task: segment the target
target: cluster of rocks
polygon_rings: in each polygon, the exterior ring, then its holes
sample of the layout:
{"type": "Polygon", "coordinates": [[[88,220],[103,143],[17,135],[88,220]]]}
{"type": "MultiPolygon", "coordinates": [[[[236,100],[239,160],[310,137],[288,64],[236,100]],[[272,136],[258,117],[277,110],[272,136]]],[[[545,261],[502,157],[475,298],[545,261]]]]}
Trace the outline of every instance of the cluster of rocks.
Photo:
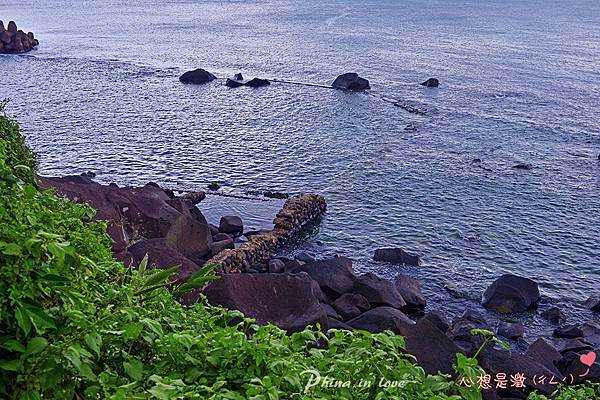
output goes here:
{"type": "MultiPolygon", "coordinates": [[[[56,178],[39,177],[40,189],[54,189],[57,193],[74,201],[86,203],[96,210],[95,219],[107,221],[107,232],[113,240],[112,248],[116,258],[123,261],[127,265],[138,265],[147,254],[149,265],[158,268],[166,268],[176,265],[181,265],[176,275],[176,283],[183,283],[209,261],[218,263],[217,272],[245,272],[251,265],[267,259],[276,248],[295,234],[306,224],[320,216],[326,209],[325,201],[321,196],[307,195],[288,199],[274,221],[275,230],[265,232],[244,232],[243,221],[237,216],[225,216],[221,218],[219,226],[210,225],[196,205],[206,197],[202,191],[177,197],[171,190],[161,188],[152,182],[142,187],[120,187],[115,184],[101,185],[85,174],[56,178]]],[[[197,293],[182,300],[188,303],[197,300],[197,293]]]]}
{"type": "Polygon", "coordinates": [[[38,45],[39,43],[32,32],[25,33],[24,31],[18,29],[16,24],[14,21],[10,21],[5,29],[4,22],[0,20],[0,53],[8,53],[8,54],[28,52],[38,45]]]}
{"type": "Polygon", "coordinates": [[[259,87],[266,86],[270,85],[270,81],[266,79],[258,78],[256,77],[246,81],[241,73],[237,73],[231,78],[227,78],[225,85],[232,88],[243,86],[254,87],[259,87]]]}

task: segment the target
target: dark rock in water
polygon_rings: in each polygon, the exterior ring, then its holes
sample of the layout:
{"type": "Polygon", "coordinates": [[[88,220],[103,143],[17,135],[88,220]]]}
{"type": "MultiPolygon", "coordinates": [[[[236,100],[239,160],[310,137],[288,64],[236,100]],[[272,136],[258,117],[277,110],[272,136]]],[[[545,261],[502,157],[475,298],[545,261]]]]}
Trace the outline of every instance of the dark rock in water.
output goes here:
{"type": "Polygon", "coordinates": [[[268,269],[269,273],[279,273],[283,272],[285,268],[285,264],[282,260],[276,259],[270,259],[268,263],[268,269]]]}
{"type": "Polygon", "coordinates": [[[40,43],[36,40],[31,32],[27,33],[18,29],[16,24],[14,21],[10,21],[8,25],[8,29],[5,29],[2,21],[0,21],[0,53],[14,54],[23,53],[31,50],[40,43]]]}
{"type": "Polygon", "coordinates": [[[561,324],[565,322],[566,321],[566,317],[561,311],[558,307],[554,306],[542,312],[541,316],[545,319],[555,324],[561,324]]]}
{"type": "Polygon", "coordinates": [[[254,87],[260,87],[270,85],[270,81],[266,79],[257,78],[253,78],[245,83],[245,86],[254,87]]]}
{"type": "Polygon", "coordinates": [[[583,331],[576,325],[567,325],[554,329],[553,336],[557,338],[565,338],[569,339],[582,338],[584,335],[583,331]]]}
{"type": "Polygon", "coordinates": [[[467,354],[471,354],[479,348],[483,342],[484,339],[479,335],[476,336],[471,334],[472,329],[485,329],[490,330],[487,322],[481,314],[472,310],[466,310],[461,317],[457,318],[453,321],[451,329],[448,332],[448,336],[456,342],[460,342],[464,352],[467,354]]]}
{"type": "Polygon", "coordinates": [[[7,31],[16,33],[18,29],[16,23],[13,21],[9,21],[7,28],[7,31]]]}
{"type": "Polygon", "coordinates": [[[420,84],[427,87],[438,87],[439,85],[439,80],[436,78],[430,78],[425,81],[420,84]]]}
{"type": "MultiPolygon", "coordinates": [[[[213,235],[213,241],[220,241],[225,240],[232,239],[232,236],[228,234],[219,232],[213,235]]],[[[212,228],[211,231],[212,233],[212,228]]]]}
{"type": "Polygon", "coordinates": [[[243,224],[242,219],[238,216],[225,216],[220,219],[219,232],[237,235],[243,233],[243,224]]]}
{"type": "Polygon", "coordinates": [[[516,321],[502,321],[499,325],[497,331],[498,335],[502,336],[508,339],[515,339],[523,337],[525,329],[523,323],[516,321]]]}
{"type": "MultiPolygon", "coordinates": [[[[188,201],[195,205],[200,203],[200,202],[206,198],[206,196],[205,192],[201,191],[196,191],[198,192],[190,192],[185,194],[181,196],[181,199],[188,201]]],[[[171,192],[167,194],[171,195],[168,197],[173,197],[173,194],[171,190],[171,192]]]]}
{"type": "Polygon", "coordinates": [[[501,313],[523,312],[530,308],[535,307],[540,298],[540,293],[537,283],[532,280],[509,274],[506,274],[497,279],[492,285],[490,285],[483,295],[482,302],[483,306],[501,313]]]}
{"type": "Polygon", "coordinates": [[[352,270],[352,262],[349,258],[343,257],[338,257],[330,259],[315,261],[302,265],[290,265],[286,264],[285,270],[292,273],[305,272],[313,279],[317,282],[325,294],[331,298],[334,299],[345,293],[351,292],[354,286],[354,281],[356,278],[352,270]]]}
{"type": "Polygon", "coordinates": [[[293,275],[285,274],[254,274],[235,273],[231,274],[223,274],[220,279],[211,282],[203,291],[209,303],[240,311],[249,317],[256,319],[257,323],[262,325],[270,322],[290,332],[302,331],[307,325],[315,326],[318,322],[324,329],[328,329],[328,319],[326,313],[314,292],[310,278],[304,274],[293,275]]]}
{"type": "Polygon", "coordinates": [[[382,248],[376,250],[373,257],[374,261],[379,261],[388,262],[394,264],[401,264],[413,266],[418,266],[420,262],[419,256],[409,253],[399,248],[382,248]]]}
{"type": "Polygon", "coordinates": [[[337,77],[331,86],[337,89],[356,91],[363,91],[371,88],[368,80],[363,78],[359,76],[355,73],[346,73],[337,77]]]}
{"type": "Polygon", "coordinates": [[[588,321],[580,326],[580,328],[584,334],[584,338],[586,342],[591,344],[600,350],[600,321],[588,321]]]}
{"type": "Polygon", "coordinates": [[[205,84],[217,78],[211,73],[203,69],[197,69],[192,71],[188,71],[181,75],[179,79],[181,83],[200,84],[205,84]]]}
{"type": "Polygon", "coordinates": [[[595,312],[600,312],[600,295],[595,295],[590,297],[589,297],[587,301],[585,302],[585,306],[589,309],[595,312]]]}
{"type": "Polygon", "coordinates": [[[425,298],[421,291],[421,287],[417,280],[413,278],[406,275],[402,275],[397,276],[395,280],[395,284],[396,288],[408,306],[416,308],[424,308],[427,303],[425,298]]]}
{"type": "Polygon", "coordinates": [[[244,84],[244,82],[243,81],[227,78],[226,81],[225,86],[233,88],[243,86],[244,84]]]}
{"type": "Polygon", "coordinates": [[[235,247],[234,240],[230,238],[224,240],[213,242],[209,247],[211,251],[211,255],[213,256],[217,254],[226,249],[234,249],[235,247]]]}
{"type": "Polygon", "coordinates": [[[209,190],[215,191],[219,189],[222,186],[217,182],[212,182],[207,186],[209,190]]]}
{"type": "Polygon", "coordinates": [[[405,335],[409,326],[414,325],[414,322],[403,313],[395,308],[382,306],[372,309],[347,322],[348,325],[355,329],[360,329],[375,333],[389,330],[397,334],[405,335]]]}
{"type": "Polygon", "coordinates": [[[265,191],[264,193],[263,191],[263,196],[268,198],[281,199],[285,199],[289,198],[289,195],[286,193],[270,191],[265,191]]]}
{"type": "Polygon", "coordinates": [[[233,77],[234,80],[240,81],[244,80],[243,75],[240,73],[236,73],[233,77]]]}
{"type": "Polygon", "coordinates": [[[310,253],[306,252],[300,252],[295,255],[295,259],[301,261],[305,263],[310,263],[315,261],[316,260],[314,255],[310,253]]]}
{"type": "Polygon", "coordinates": [[[456,355],[460,350],[437,326],[427,319],[421,319],[414,325],[409,325],[404,328],[406,336],[406,348],[408,353],[416,357],[418,365],[422,367],[427,374],[436,374],[440,372],[447,374],[454,374],[453,366],[456,362],[456,355]]]}
{"type": "Polygon", "coordinates": [[[533,169],[533,165],[528,163],[519,163],[517,164],[512,166],[513,169],[528,170],[529,170],[533,169]]]}
{"type": "Polygon", "coordinates": [[[338,313],[342,317],[338,319],[346,320],[354,318],[360,315],[364,311],[368,310],[370,308],[370,304],[365,297],[359,294],[349,293],[345,293],[333,302],[333,307],[338,313]]]}
{"type": "Polygon", "coordinates": [[[555,374],[559,375],[561,374],[556,365],[562,356],[556,349],[543,338],[539,338],[528,347],[524,355],[536,360],[544,366],[555,374]]]}
{"type": "Polygon", "coordinates": [[[445,333],[450,328],[450,324],[448,320],[445,315],[438,311],[430,311],[426,313],[422,319],[427,319],[441,331],[445,333]]]}
{"type": "Polygon", "coordinates": [[[368,273],[357,278],[353,289],[354,293],[360,294],[365,297],[372,306],[387,306],[399,309],[406,306],[406,303],[396,288],[393,282],[380,278],[374,274],[368,273]]]}

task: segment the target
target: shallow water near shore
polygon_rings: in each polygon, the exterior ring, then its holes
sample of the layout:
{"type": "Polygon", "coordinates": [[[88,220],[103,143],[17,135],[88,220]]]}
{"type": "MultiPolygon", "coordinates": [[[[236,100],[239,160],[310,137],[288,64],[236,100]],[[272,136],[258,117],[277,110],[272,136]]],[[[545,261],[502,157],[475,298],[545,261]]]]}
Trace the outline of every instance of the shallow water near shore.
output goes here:
{"type": "MultiPolygon", "coordinates": [[[[576,1],[567,8],[561,1],[454,2],[332,1],[201,2],[185,1],[100,2],[30,1],[0,3],[0,20],[14,19],[22,29],[34,31],[41,42],[39,49],[24,56],[0,56],[0,98],[11,97],[8,111],[18,116],[30,145],[41,154],[41,172],[47,176],[96,171],[99,181],[138,185],[151,181],[179,190],[202,190],[210,181],[220,181],[226,190],[323,193],[330,208],[317,234],[301,247],[321,256],[346,255],[354,259],[357,272],[371,271],[390,278],[403,271],[420,280],[431,309],[441,309],[453,317],[467,308],[479,309],[480,295],[496,277],[508,272],[536,279],[547,299],[538,311],[514,317],[526,322],[526,340],[551,333],[553,327],[538,314],[555,302],[575,324],[592,317],[581,305],[588,296],[600,292],[600,125],[599,118],[600,5],[595,1],[576,1]],[[370,80],[373,94],[409,102],[429,113],[419,116],[372,96],[274,82],[270,87],[228,89],[220,79],[204,86],[182,85],[176,80],[183,70],[203,67],[224,78],[236,72],[251,76],[328,84],[341,72],[355,71],[370,80]],[[418,268],[389,266],[371,261],[375,247],[395,245],[422,255],[424,265],[418,268]],[[442,81],[439,89],[427,89],[417,84],[434,75],[442,81]],[[511,168],[520,162],[533,165],[529,171],[511,168]]],[[[223,208],[247,213],[250,223],[268,222],[271,208],[223,200],[223,208]]],[[[219,198],[205,205],[210,214],[219,215],[219,198]]]]}

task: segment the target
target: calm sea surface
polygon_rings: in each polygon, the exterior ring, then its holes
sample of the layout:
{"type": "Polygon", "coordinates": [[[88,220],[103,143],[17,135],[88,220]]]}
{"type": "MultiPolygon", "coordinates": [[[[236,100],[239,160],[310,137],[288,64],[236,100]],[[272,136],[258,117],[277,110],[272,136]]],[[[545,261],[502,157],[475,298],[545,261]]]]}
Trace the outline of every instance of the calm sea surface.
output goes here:
{"type": "MultiPolygon", "coordinates": [[[[34,31],[41,42],[39,49],[25,56],[0,56],[0,97],[11,97],[9,112],[18,116],[29,143],[40,153],[42,174],[55,175],[97,171],[99,181],[138,185],[151,180],[174,189],[203,189],[209,181],[220,181],[227,191],[281,190],[292,193],[313,192],[325,194],[330,209],[317,235],[301,247],[322,255],[344,254],[354,258],[356,271],[373,271],[389,278],[402,271],[416,277],[425,289],[431,309],[441,309],[453,316],[468,307],[479,309],[480,294],[499,275],[509,272],[535,279],[548,299],[538,311],[516,317],[527,322],[527,341],[553,328],[537,315],[554,301],[568,314],[570,323],[582,322],[592,316],[580,304],[590,295],[600,293],[600,1],[585,1],[411,1],[175,1],[3,0],[0,4],[0,20],[15,19],[21,29],[34,31]],[[204,86],[181,85],[177,78],[184,70],[203,67],[223,78],[241,71],[244,75],[328,84],[340,73],[354,71],[369,79],[374,93],[409,103],[428,113],[418,116],[373,96],[279,83],[265,88],[226,88],[221,79],[204,86]],[[375,247],[394,244],[421,255],[425,264],[418,268],[391,267],[370,261],[375,247]],[[417,84],[432,76],[441,80],[439,89],[427,89],[417,84]],[[511,168],[518,163],[532,164],[530,171],[511,168]]],[[[205,207],[217,214],[222,206],[247,215],[252,225],[268,219],[279,204],[234,202],[211,198],[205,207]]]]}

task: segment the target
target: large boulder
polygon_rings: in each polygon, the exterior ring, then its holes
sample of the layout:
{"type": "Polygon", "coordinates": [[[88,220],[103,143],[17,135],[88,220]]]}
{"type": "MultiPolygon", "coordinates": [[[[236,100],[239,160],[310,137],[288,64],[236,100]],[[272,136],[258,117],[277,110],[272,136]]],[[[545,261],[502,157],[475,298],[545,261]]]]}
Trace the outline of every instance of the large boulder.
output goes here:
{"type": "Polygon", "coordinates": [[[266,79],[257,78],[255,77],[245,83],[245,86],[254,87],[259,87],[266,86],[270,85],[270,81],[266,79]]]}
{"type": "Polygon", "coordinates": [[[415,323],[403,313],[395,308],[382,306],[370,310],[351,320],[345,323],[355,329],[364,330],[375,333],[389,330],[397,334],[406,336],[407,332],[407,328],[415,323]]]}
{"type": "Polygon", "coordinates": [[[242,219],[238,216],[225,216],[220,219],[219,228],[219,232],[228,234],[239,235],[243,233],[244,228],[242,219]]]}
{"type": "Polygon", "coordinates": [[[188,258],[197,261],[210,254],[215,250],[211,247],[212,241],[212,237],[208,225],[200,223],[188,216],[182,214],[178,216],[170,227],[165,237],[166,244],[170,247],[176,250],[188,258]]]}
{"type": "Polygon", "coordinates": [[[225,84],[225,86],[233,88],[243,86],[244,84],[244,82],[240,80],[230,79],[232,78],[227,78],[225,84]]]}
{"type": "Polygon", "coordinates": [[[447,374],[454,374],[453,366],[456,362],[456,355],[460,349],[436,326],[430,321],[426,319],[421,319],[414,325],[406,327],[406,348],[409,353],[416,357],[418,364],[429,374],[436,374],[440,372],[447,374]]]}
{"type": "Polygon", "coordinates": [[[345,293],[333,302],[333,307],[342,318],[340,319],[346,320],[354,318],[360,315],[364,311],[368,310],[370,308],[370,304],[365,297],[359,294],[351,293],[345,293]]]}
{"type": "Polygon", "coordinates": [[[287,274],[245,274],[224,274],[217,280],[210,283],[203,292],[210,303],[243,312],[247,316],[255,318],[258,324],[272,323],[290,332],[302,331],[307,325],[315,325],[319,323],[326,330],[328,326],[328,321],[326,313],[315,294],[310,278],[304,274],[293,275],[287,274]]]}
{"type": "Polygon", "coordinates": [[[356,91],[363,91],[371,88],[368,80],[361,77],[355,73],[346,73],[338,76],[333,82],[332,87],[338,89],[356,91]]]}
{"type": "Polygon", "coordinates": [[[217,78],[211,73],[203,69],[197,69],[186,72],[179,77],[180,82],[184,83],[195,84],[205,84],[217,78]]]}
{"type": "Polygon", "coordinates": [[[425,307],[427,303],[425,298],[421,291],[421,287],[418,281],[415,279],[406,275],[401,274],[395,278],[395,286],[398,291],[408,306],[421,309],[425,307]]]}
{"type": "Polygon", "coordinates": [[[345,257],[336,257],[331,259],[314,261],[306,264],[301,264],[297,262],[289,265],[287,263],[285,269],[288,272],[306,272],[313,279],[317,282],[325,294],[333,300],[345,293],[351,292],[354,286],[354,281],[356,278],[352,270],[352,260],[345,257]]]}
{"type": "Polygon", "coordinates": [[[483,306],[501,313],[507,313],[522,312],[537,305],[540,298],[540,293],[537,283],[530,279],[525,278],[509,274],[506,274],[497,279],[492,285],[490,285],[483,295],[482,300],[483,306]]]}
{"type": "Polygon", "coordinates": [[[553,372],[554,374],[559,375],[561,374],[557,367],[558,362],[561,360],[562,356],[554,347],[543,338],[539,338],[529,346],[526,350],[525,355],[537,361],[549,370],[553,372]]]}
{"type": "Polygon", "coordinates": [[[406,303],[393,282],[379,277],[372,273],[368,273],[357,278],[354,284],[353,292],[365,297],[372,306],[387,306],[399,309],[407,305],[406,303]]]}
{"type": "Polygon", "coordinates": [[[419,266],[420,262],[419,256],[407,252],[399,248],[382,248],[376,250],[374,254],[373,259],[376,261],[388,262],[394,264],[415,266],[419,266]]]}
{"type": "Polygon", "coordinates": [[[600,312],[600,295],[594,295],[589,297],[585,303],[586,307],[594,312],[600,312]]]}
{"type": "Polygon", "coordinates": [[[430,78],[420,84],[426,87],[438,87],[439,85],[439,80],[436,78],[430,78]]]}

